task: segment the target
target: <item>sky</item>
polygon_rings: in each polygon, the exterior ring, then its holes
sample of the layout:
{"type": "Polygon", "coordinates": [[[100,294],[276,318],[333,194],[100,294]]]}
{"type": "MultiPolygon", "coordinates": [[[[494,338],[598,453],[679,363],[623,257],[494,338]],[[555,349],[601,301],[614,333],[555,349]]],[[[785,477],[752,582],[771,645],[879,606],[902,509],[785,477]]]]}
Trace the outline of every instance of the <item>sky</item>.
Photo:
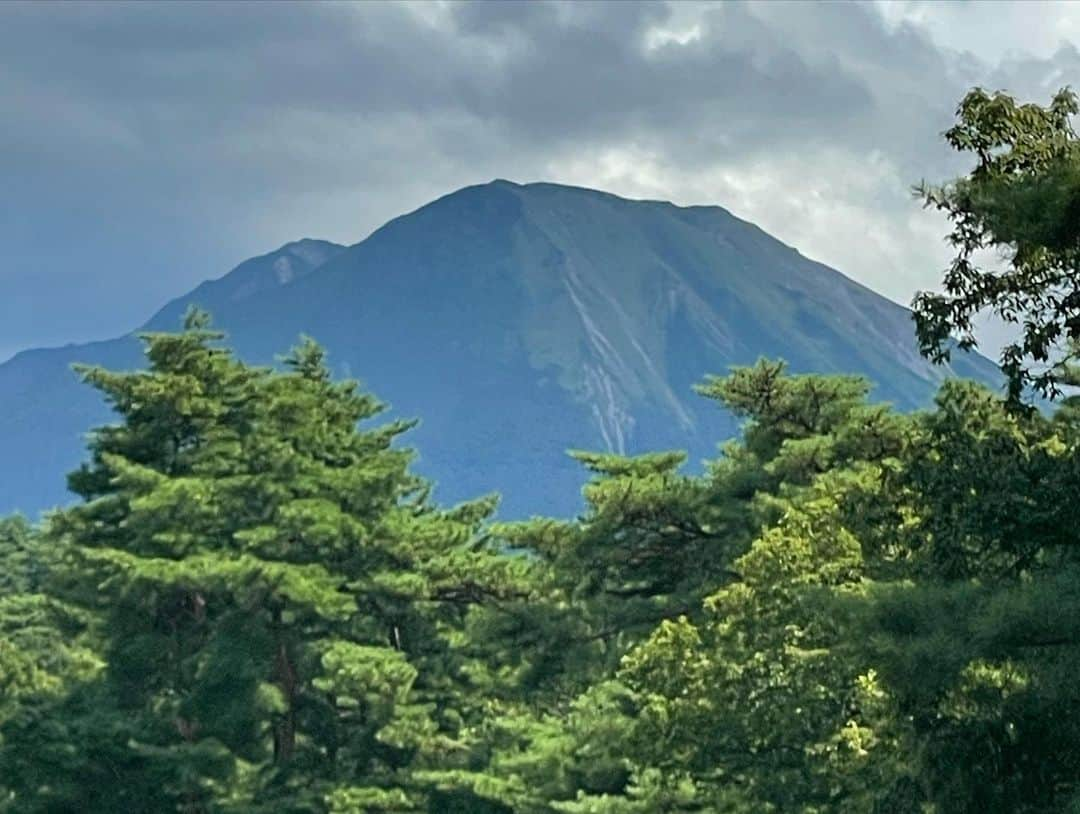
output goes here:
{"type": "Polygon", "coordinates": [[[247,259],[304,236],[355,244],[388,220],[460,187],[499,178],[567,183],[682,204],[720,204],[810,256],[906,305],[916,290],[936,287],[949,256],[943,220],[921,208],[909,189],[922,178],[937,181],[963,173],[968,164],[941,140],[965,91],[976,84],[1041,102],[1080,76],[1080,3],[962,2],[552,3],[432,2],[396,3],[0,3],[0,361],[21,349],[106,338],[134,329],[165,302],[247,259]]]}

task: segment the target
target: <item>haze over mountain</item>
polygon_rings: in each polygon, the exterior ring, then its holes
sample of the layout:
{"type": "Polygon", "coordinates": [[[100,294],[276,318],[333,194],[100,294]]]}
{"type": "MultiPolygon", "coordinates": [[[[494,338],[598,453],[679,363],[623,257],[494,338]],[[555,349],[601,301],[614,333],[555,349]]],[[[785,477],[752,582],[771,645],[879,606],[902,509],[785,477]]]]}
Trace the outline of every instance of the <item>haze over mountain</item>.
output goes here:
{"type": "MultiPolygon", "coordinates": [[[[522,185],[500,180],[452,193],[389,223],[353,247],[305,239],[251,260],[162,308],[144,327],[174,330],[189,302],[207,307],[243,358],[269,364],[306,332],[328,347],[336,374],[356,377],[393,407],[391,415],[422,419],[406,439],[421,452],[416,469],[437,481],[436,497],[446,503],[499,489],[504,495],[501,517],[573,513],[580,507],[581,467],[564,454],[569,447],[630,453],[669,448],[688,449],[692,463],[715,454],[716,444],[735,432],[733,419],[691,391],[703,377],[764,356],[785,358],[796,371],[860,373],[875,382],[874,396],[908,409],[926,404],[946,374],[997,384],[1000,375],[989,359],[959,353],[949,368],[934,368],[917,354],[910,312],[717,207],[678,207],[665,202],[628,200],[593,190],[542,183],[522,185]]],[[[140,365],[139,341],[130,335],[103,342],[21,353],[0,367],[0,451],[0,513],[15,509],[31,513],[67,500],[63,475],[81,460],[84,432],[109,419],[106,407],[69,369],[76,362],[128,368],[140,365]]]]}

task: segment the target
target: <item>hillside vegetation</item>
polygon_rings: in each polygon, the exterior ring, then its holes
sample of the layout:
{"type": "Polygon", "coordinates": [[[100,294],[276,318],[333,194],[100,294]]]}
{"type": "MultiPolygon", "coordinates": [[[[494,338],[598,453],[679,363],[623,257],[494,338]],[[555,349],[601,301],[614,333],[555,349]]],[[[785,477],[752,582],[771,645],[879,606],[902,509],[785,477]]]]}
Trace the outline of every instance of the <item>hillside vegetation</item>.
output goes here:
{"type": "Polygon", "coordinates": [[[742,430],[700,474],[684,474],[682,451],[572,453],[587,478],[582,516],[496,523],[494,494],[443,507],[411,467],[410,422],[379,418],[385,405],[354,382],[334,376],[322,346],[305,337],[274,367],[256,367],[233,354],[204,311],[189,309],[180,332],[148,331],[140,369],[82,368],[82,377],[115,410],[115,421],[91,433],[86,458],[67,483],[81,501],[33,525],[17,516],[0,523],[0,812],[221,812],[647,814],[654,812],[953,813],[1080,811],[1080,408],[1069,342],[1080,338],[1077,290],[1077,142],[1068,124],[1077,104],[1065,91],[1046,109],[974,90],[963,102],[949,140],[980,161],[969,178],[924,193],[952,217],[959,256],[940,295],[922,295],[915,305],[924,352],[944,355],[975,309],[992,306],[1024,326],[1023,338],[1004,355],[1010,389],[1001,396],[972,381],[944,380],[931,408],[905,414],[869,399],[871,383],[857,375],[796,373],[768,358],[699,380],[698,397],[738,418],[742,430]],[[994,245],[1012,252],[1005,274],[980,271],[970,258],[994,245]],[[1029,385],[1059,396],[1049,415],[1020,402],[1029,385]]]}

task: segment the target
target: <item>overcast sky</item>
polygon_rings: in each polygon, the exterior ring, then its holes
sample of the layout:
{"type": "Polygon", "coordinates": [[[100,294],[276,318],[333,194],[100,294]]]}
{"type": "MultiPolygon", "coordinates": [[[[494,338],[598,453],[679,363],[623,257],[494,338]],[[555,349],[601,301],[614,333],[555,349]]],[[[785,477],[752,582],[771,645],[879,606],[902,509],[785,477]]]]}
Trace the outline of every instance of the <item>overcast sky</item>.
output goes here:
{"type": "Polygon", "coordinates": [[[1057,88],[1080,78],[1080,4],[1021,2],[757,3],[366,3],[0,4],[0,360],[25,347],[110,337],[135,327],[167,299],[287,241],[307,236],[354,244],[389,219],[461,186],[496,179],[563,182],[684,204],[718,203],[816,258],[906,304],[916,289],[935,286],[947,256],[942,221],[920,209],[908,189],[922,177],[937,181],[965,170],[939,138],[965,90],[977,84],[1045,102],[1057,88]]]}

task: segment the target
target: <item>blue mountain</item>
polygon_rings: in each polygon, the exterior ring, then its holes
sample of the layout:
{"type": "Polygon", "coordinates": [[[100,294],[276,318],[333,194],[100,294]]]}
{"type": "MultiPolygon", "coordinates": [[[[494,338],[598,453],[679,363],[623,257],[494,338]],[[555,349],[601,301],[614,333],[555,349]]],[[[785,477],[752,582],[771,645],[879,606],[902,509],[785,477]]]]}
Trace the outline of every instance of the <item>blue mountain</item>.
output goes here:
{"type": "MultiPolygon", "coordinates": [[[[958,353],[949,367],[933,367],[918,355],[910,311],[791,248],[720,207],[631,200],[593,190],[543,183],[520,185],[500,180],[452,193],[390,222],[355,246],[304,239],[252,260],[167,305],[146,323],[145,330],[174,330],[189,303],[205,306],[245,360],[269,364],[306,332],[327,346],[336,374],[356,378],[392,406],[391,415],[421,419],[407,441],[420,451],[416,469],[437,482],[436,497],[446,503],[498,489],[504,496],[500,516],[571,515],[579,509],[583,472],[564,452],[572,447],[629,453],[672,448],[688,449],[692,462],[716,455],[716,444],[737,432],[732,417],[691,391],[703,377],[765,356],[785,358],[794,371],[860,373],[874,382],[874,396],[908,410],[926,405],[945,376],[961,376],[998,386],[1001,376],[993,362],[975,354],[958,353]]],[[[21,353],[0,367],[0,511],[35,512],[68,501],[63,475],[81,460],[86,431],[110,419],[106,406],[70,370],[76,361],[128,369],[140,365],[139,342],[131,335],[108,341],[21,353]]]]}

